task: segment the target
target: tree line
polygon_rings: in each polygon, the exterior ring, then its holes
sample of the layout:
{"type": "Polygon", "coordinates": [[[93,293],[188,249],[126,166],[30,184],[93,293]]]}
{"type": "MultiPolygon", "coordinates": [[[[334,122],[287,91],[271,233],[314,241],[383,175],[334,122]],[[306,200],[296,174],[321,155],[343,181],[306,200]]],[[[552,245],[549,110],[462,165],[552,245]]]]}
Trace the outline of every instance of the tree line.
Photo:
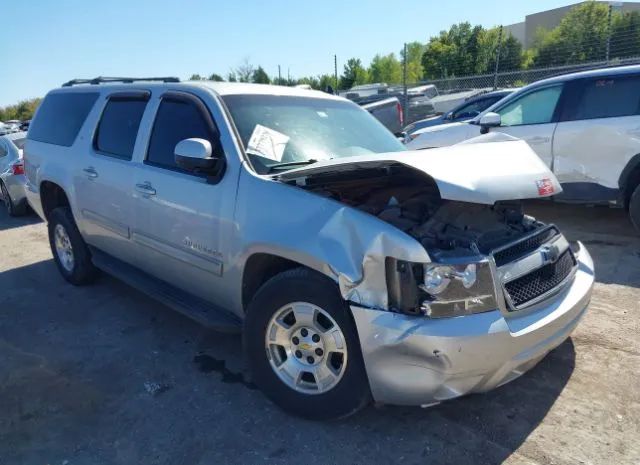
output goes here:
{"type": "MultiPolygon", "coordinates": [[[[617,59],[640,56],[640,13],[613,11],[610,20],[608,4],[590,1],[575,6],[563,19],[558,26],[552,30],[538,29],[532,48],[525,50],[519,40],[499,27],[486,28],[466,22],[453,25],[424,43],[416,41],[406,45],[406,63],[407,83],[414,84],[422,81],[493,73],[577,64],[608,59],[613,62],[617,59]]],[[[376,54],[367,67],[358,57],[348,58],[336,83],[335,75],[329,74],[303,77],[296,79],[271,78],[261,66],[254,67],[245,59],[242,65],[230,71],[226,80],[232,81],[280,84],[284,85],[307,84],[316,89],[326,89],[327,85],[345,90],[357,85],[385,82],[391,84],[403,83],[403,65],[405,49],[398,53],[376,54]]],[[[204,77],[195,74],[192,79],[224,80],[220,75],[214,74],[204,77]]]]}

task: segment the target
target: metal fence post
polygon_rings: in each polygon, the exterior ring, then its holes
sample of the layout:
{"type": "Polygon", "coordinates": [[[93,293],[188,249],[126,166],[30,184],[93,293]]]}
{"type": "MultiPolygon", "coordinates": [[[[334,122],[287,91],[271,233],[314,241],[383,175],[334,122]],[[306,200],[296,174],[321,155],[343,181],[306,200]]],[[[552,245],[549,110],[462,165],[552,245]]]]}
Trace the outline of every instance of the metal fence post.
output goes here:
{"type": "Polygon", "coordinates": [[[495,68],[494,77],[494,82],[493,89],[496,90],[498,86],[498,75],[500,59],[501,49],[502,44],[503,26],[501,25],[499,29],[498,44],[497,48],[495,68]]]}
{"type": "Polygon", "coordinates": [[[337,59],[337,55],[334,54],[334,66],[335,84],[335,88],[336,96],[338,93],[338,88],[339,90],[338,83],[338,76],[337,59]]]}
{"type": "Polygon", "coordinates": [[[611,31],[612,9],[613,4],[609,4],[608,9],[607,32],[606,49],[605,56],[605,60],[608,64],[610,60],[610,55],[611,35],[611,31]]]}
{"type": "Polygon", "coordinates": [[[407,45],[408,44],[404,43],[403,64],[403,126],[408,120],[408,108],[407,85],[407,45]]]}

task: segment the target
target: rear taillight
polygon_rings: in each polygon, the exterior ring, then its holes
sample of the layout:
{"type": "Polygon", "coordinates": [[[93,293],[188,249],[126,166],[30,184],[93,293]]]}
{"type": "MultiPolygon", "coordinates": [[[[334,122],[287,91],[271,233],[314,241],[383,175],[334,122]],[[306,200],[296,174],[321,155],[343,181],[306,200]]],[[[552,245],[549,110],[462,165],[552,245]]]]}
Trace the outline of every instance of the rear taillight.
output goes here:
{"type": "Polygon", "coordinates": [[[20,162],[12,165],[12,169],[13,175],[23,175],[24,173],[24,164],[21,162],[20,162]]]}
{"type": "Polygon", "coordinates": [[[397,110],[400,123],[401,128],[403,125],[404,127],[404,119],[403,110],[401,104],[398,102],[396,106],[397,106],[397,110]]]}

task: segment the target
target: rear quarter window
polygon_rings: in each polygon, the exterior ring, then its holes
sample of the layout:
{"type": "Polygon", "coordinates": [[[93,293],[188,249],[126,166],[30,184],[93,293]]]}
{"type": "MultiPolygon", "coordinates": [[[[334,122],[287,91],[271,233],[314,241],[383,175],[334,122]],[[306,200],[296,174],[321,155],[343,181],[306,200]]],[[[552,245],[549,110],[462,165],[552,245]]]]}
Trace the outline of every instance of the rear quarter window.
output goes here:
{"type": "Polygon", "coordinates": [[[569,105],[565,112],[567,120],[581,120],[630,116],[640,114],[640,76],[613,76],[587,80],[576,85],[574,105],[569,105]]]}
{"type": "Polygon", "coordinates": [[[98,98],[99,93],[95,92],[80,93],[75,92],[49,94],[41,104],[34,119],[31,124],[28,133],[28,139],[51,144],[69,147],[73,144],[84,121],[98,98]]]}

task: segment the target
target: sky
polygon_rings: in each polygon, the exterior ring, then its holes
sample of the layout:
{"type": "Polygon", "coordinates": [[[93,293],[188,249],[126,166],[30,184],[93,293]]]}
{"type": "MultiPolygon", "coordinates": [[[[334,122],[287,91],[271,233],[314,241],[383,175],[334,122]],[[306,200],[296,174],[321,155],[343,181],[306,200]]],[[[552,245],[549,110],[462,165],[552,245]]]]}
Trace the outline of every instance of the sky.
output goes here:
{"type": "Polygon", "coordinates": [[[337,54],[339,74],[347,58],[358,57],[367,65],[376,53],[398,53],[404,42],[424,41],[455,23],[466,21],[487,27],[524,21],[525,15],[577,2],[557,0],[455,0],[447,2],[370,0],[366,1],[327,0],[320,2],[273,0],[254,1],[176,0],[0,0],[3,20],[0,34],[0,106],[16,103],[20,100],[39,96],[73,78],[90,78],[98,76],[176,76],[185,80],[194,73],[208,75],[215,72],[224,76],[245,59],[255,66],[261,65],[271,77],[277,74],[280,63],[283,76],[299,77],[333,72],[333,55],[337,54]]]}

